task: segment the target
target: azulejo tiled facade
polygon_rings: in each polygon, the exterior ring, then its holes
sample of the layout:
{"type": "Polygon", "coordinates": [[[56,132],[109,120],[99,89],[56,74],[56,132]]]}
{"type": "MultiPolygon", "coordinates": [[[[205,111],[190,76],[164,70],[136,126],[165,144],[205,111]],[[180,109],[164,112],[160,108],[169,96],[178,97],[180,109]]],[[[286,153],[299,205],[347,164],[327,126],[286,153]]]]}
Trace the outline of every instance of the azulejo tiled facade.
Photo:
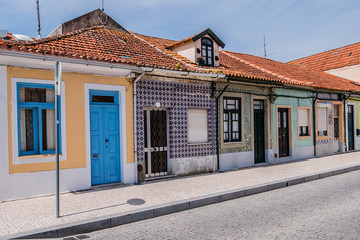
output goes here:
{"type": "Polygon", "coordinates": [[[216,113],[214,93],[210,83],[198,84],[200,83],[187,83],[142,79],[137,83],[136,100],[137,107],[136,111],[137,131],[137,137],[138,149],[137,154],[138,162],[144,161],[144,117],[143,112],[144,108],[157,109],[156,102],[160,103],[160,108],[167,110],[168,116],[168,149],[170,159],[186,158],[207,156],[212,155],[216,155],[216,124],[215,115],[216,113]],[[195,109],[208,109],[208,142],[203,144],[188,144],[188,109],[195,109]]]}

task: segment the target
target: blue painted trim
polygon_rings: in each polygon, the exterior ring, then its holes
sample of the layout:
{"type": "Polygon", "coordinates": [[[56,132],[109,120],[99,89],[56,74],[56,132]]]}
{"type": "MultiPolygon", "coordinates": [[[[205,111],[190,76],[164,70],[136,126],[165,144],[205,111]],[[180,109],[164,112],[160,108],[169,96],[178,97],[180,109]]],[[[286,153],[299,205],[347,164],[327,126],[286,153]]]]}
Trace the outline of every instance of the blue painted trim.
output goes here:
{"type": "Polygon", "coordinates": [[[89,90],[89,101],[90,105],[109,105],[113,106],[115,105],[119,105],[119,102],[118,91],[114,91],[100,90],[89,90]],[[96,102],[92,102],[92,97],[93,95],[108,96],[113,96],[114,98],[114,103],[96,102]]]}
{"type": "MultiPolygon", "coordinates": [[[[20,87],[30,88],[34,88],[55,89],[54,85],[50,84],[45,84],[29,83],[17,82],[17,96],[18,126],[18,150],[19,156],[29,155],[46,154],[51,154],[55,153],[55,150],[42,150],[42,140],[43,142],[42,135],[42,110],[51,109],[55,109],[55,103],[47,103],[25,102],[20,102],[20,87]],[[33,109],[33,121],[34,143],[34,151],[21,151],[21,137],[20,114],[20,109],[33,109]]],[[[60,121],[59,124],[59,130],[60,134],[59,139],[60,140],[59,145],[59,153],[62,154],[62,145],[61,122],[61,98],[62,97],[58,96],[59,116],[60,121]]]]}
{"type": "Polygon", "coordinates": [[[123,121],[121,116],[124,111],[125,113],[125,109],[123,109],[123,107],[121,99],[121,95],[118,95],[117,100],[118,98],[119,104],[118,120],[119,128],[119,151],[120,171],[120,181],[123,182],[124,180],[124,174],[122,166],[122,163],[127,160],[125,159],[123,159],[124,146],[126,143],[127,142],[123,143],[123,140],[124,130],[122,126],[123,126],[123,121]]]}
{"type": "Polygon", "coordinates": [[[55,103],[44,103],[28,102],[19,102],[19,107],[39,107],[49,109],[55,109],[55,103]]]}
{"type": "Polygon", "coordinates": [[[17,86],[19,87],[36,88],[42,88],[51,89],[55,89],[54,85],[52,84],[47,84],[31,83],[17,82],[17,86]]]}

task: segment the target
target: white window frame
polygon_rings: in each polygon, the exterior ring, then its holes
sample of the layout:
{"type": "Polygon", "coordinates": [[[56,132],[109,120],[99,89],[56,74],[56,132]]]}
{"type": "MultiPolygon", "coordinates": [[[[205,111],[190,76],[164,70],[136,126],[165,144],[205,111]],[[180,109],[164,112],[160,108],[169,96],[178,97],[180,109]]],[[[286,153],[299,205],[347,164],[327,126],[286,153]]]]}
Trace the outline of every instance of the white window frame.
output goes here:
{"type": "Polygon", "coordinates": [[[298,139],[310,139],[312,136],[312,132],[311,111],[311,107],[305,106],[299,106],[298,109],[298,129],[297,127],[298,135],[298,139]],[[307,111],[307,115],[308,129],[308,135],[301,136],[300,133],[300,126],[301,128],[300,121],[301,117],[300,115],[300,111],[303,110],[307,111]]]}
{"type": "Polygon", "coordinates": [[[189,108],[187,114],[188,112],[188,143],[191,144],[200,144],[207,143],[209,142],[208,131],[208,116],[209,112],[208,109],[196,108],[189,108]],[[199,117],[204,118],[204,122],[200,123],[196,123],[196,125],[195,126],[191,126],[192,122],[197,122],[192,119],[195,117],[199,117]],[[199,131],[198,127],[204,127],[205,129],[200,132],[200,138],[198,131],[199,131]],[[193,114],[197,114],[199,116],[193,116],[193,114]],[[206,116],[201,116],[201,114],[206,114],[206,116]]]}
{"type": "Polygon", "coordinates": [[[316,132],[317,140],[325,140],[329,139],[329,106],[324,104],[316,104],[316,132]],[[319,136],[319,113],[319,108],[325,108],[326,113],[325,118],[326,123],[327,135],[325,136],[319,136]]]}

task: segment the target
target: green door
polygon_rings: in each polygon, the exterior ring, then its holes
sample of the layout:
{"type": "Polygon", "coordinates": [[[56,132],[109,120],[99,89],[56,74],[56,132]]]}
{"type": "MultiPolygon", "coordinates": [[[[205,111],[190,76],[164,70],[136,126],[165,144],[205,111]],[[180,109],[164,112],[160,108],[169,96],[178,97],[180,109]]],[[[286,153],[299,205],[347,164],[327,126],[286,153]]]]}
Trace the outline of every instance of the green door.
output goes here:
{"type": "Polygon", "coordinates": [[[262,100],[254,100],[254,148],[255,164],[257,163],[261,163],[265,162],[265,136],[264,131],[265,133],[264,122],[264,101],[262,100]]]}
{"type": "Polygon", "coordinates": [[[354,120],[353,107],[352,105],[348,105],[348,146],[349,150],[354,150],[354,120]]]}

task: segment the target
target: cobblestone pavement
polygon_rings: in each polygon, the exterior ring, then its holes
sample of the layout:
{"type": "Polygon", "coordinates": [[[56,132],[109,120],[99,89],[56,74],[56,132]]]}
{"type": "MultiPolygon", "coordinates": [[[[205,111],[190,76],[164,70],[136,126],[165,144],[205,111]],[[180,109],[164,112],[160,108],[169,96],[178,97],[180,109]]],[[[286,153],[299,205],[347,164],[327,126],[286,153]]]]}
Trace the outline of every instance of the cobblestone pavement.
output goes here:
{"type": "MultiPolygon", "coordinates": [[[[307,183],[234,200],[160,217],[87,234],[84,234],[92,239],[292,239],[360,239],[360,171],[353,172],[307,183]]],[[[64,239],[77,239],[72,236],[64,239]]]]}
{"type": "Polygon", "coordinates": [[[71,223],[116,214],[125,213],[132,210],[138,210],[144,208],[207,195],[233,190],[285,179],[295,177],[338,169],[360,164],[360,152],[349,153],[317,158],[283,164],[271,165],[265,165],[220,173],[204,174],[161,181],[149,182],[142,185],[120,185],[79,192],[61,194],[60,199],[60,210],[61,218],[55,218],[55,195],[4,202],[0,203],[0,237],[13,234],[71,223]],[[142,204],[132,204],[131,199],[140,199],[142,204]]]}

